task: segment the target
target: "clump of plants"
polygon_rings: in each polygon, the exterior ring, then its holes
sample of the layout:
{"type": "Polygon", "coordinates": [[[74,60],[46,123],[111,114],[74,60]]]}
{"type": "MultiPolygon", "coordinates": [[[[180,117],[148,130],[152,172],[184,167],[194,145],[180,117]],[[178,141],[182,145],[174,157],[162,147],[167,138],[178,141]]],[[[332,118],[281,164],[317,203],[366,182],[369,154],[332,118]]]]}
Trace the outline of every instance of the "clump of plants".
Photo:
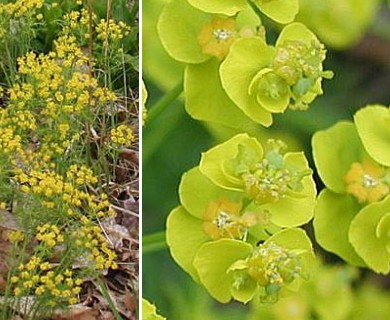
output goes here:
{"type": "MultiPolygon", "coordinates": [[[[148,69],[149,54],[145,53],[145,68],[150,81],[149,92],[144,91],[143,104],[151,105],[146,114],[145,142],[146,158],[144,165],[148,165],[153,151],[163,153],[156,145],[158,132],[180,142],[182,137],[175,137],[162,122],[179,115],[177,98],[181,99],[189,116],[200,121],[219,143],[210,147],[210,141],[200,147],[200,160],[187,157],[178,188],[178,204],[166,217],[166,231],[144,236],[144,254],[163,248],[165,243],[174,261],[215,300],[225,304],[234,300],[252,306],[248,318],[287,319],[330,318],[321,299],[329,300],[339,312],[334,318],[341,319],[369,318],[369,314],[352,307],[352,301],[364,300],[372,287],[368,281],[353,294],[352,284],[360,279],[357,270],[348,266],[332,266],[323,261],[326,251],[333,253],[350,265],[367,268],[375,273],[389,274],[389,196],[390,190],[389,151],[389,107],[382,104],[369,104],[354,112],[353,121],[339,121],[331,127],[311,132],[311,145],[303,151],[301,142],[293,139],[280,139],[273,129],[283,119],[306,119],[296,113],[312,112],[310,107],[324,94],[323,85],[335,75],[326,68],[326,42],[331,47],[342,49],[358,42],[378,8],[378,2],[346,1],[339,5],[334,2],[335,18],[329,16],[326,4],[301,0],[241,1],[172,0],[155,2],[155,6],[147,11],[146,18],[155,21],[155,34],[145,27],[159,44],[153,44],[156,59],[167,64],[161,75],[155,72],[156,65],[148,69]],[[353,12],[359,8],[359,18],[349,24],[341,18],[353,12]],[[151,103],[160,90],[167,93],[156,104],[151,103]],[[338,296],[349,295],[338,301],[332,301],[330,291],[338,296]],[[174,77],[179,83],[170,91],[166,90],[174,77]]],[[[386,294],[379,288],[375,294],[386,294]]]]}
{"type": "MultiPolygon", "coordinates": [[[[108,302],[104,310],[117,319],[136,317],[136,310],[123,307],[123,297],[115,298],[107,285],[110,276],[115,277],[115,273],[129,274],[125,290],[132,290],[131,298],[136,298],[137,282],[136,268],[128,268],[128,261],[137,264],[135,253],[123,257],[123,248],[137,252],[137,213],[126,209],[117,197],[127,189],[127,197],[138,196],[136,159],[138,114],[135,103],[138,87],[131,87],[127,70],[131,67],[133,76],[138,74],[128,62],[130,55],[135,54],[131,37],[136,35],[136,19],[119,20],[112,4],[104,3],[106,18],[98,16],[102,1],[92,7],[92,2],[74,1],[55,2],[17,0],[0,5],[0,20],[6,31],[0,39],[2,75],[0,119],[0,189],[0,226],[5,227],[7,248],[4,258],[6,269],[0,275],[6,284],[1,289],[0,314],[2,319],[9,319],[16,314],[26,319],[45,319],[61,312],[65,318],[68,312],[73,314],[72,306],[84,301],[85,294],[91,290],[98,290],[108,302]],[[119,219],[130,215],[134,219],[123,226],[119,219]],[[60,29],[52,24],[62,25],[60,29]]],[[[82,311],[92,317],[97,317],[101,307],[91,300],[82,311]]],[[[123,7],[130,11],[128,3],[123,2],[123,7]]]]}

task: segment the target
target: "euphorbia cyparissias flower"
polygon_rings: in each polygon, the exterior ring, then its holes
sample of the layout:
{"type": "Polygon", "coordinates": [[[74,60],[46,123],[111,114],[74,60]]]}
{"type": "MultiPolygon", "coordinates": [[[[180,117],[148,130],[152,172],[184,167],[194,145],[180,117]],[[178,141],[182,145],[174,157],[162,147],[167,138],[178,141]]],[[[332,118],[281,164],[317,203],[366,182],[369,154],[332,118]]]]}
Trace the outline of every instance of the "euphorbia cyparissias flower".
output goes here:
{"type": "MultiPolygon", "coordinates": [[[[367,264],[372,268],[365,257],[355,249],[360,246],[353,245],[357,240],[351,238],[351,231],[352,225],[356,225],[355,219],[367,210],[371,212],[369,208],[379,201],[386,199],[390,191],[390,169],[369,156],[379,154],[377,146],[386,146],[386,139],[383,139],[388,133],[388,129],[385,125],[388,109],[380,106],[370,106],[359,110],[355,116],[355,124],[350,122],[341,122],[326,130],[317,132],[313,137],[313,155],[318,172],[326,187],[319,195],[315,211],[314,226],[316,238],[320,245],[326,249],[337,254],[350,263],[363,266],[367,264]],[[377,124],[374,130],[369,130],[372,126],[372,122],[377,124]],[[368,140],[374,143],[374,149],[369,145],[368,140]],[[379,136],[375,144],[373,136],[379,136]],[[375,150],[376,152],[368,154],[368,150],[375,150]],[[378,117],[378,113],[383,115],[385,117],[378,117]],[[383,138],[379,138],[382,134],[383,138]]],[[[383,152],[388,149],[384,147],[383,152]]]]}

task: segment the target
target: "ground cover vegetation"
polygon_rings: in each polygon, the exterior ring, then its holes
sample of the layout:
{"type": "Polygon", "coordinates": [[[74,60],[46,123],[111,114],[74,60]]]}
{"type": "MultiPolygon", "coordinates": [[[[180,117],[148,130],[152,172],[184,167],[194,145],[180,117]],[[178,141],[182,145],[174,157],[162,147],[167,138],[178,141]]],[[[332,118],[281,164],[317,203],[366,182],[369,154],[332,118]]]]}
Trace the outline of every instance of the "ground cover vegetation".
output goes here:
{"type": "Polygon", "coordinates": [[[144,319],[161,319],[160,313],[171,319],[341,319],[388,319],[390,258],[389,229],[390,180],[389,159],[390,142],[389,121],[389,10],[387,1],[342,0],[337,1],[271,0],[154,0],[144,6],[144,50],[143,54],[145,121],[143,140],[144,190],[143,206],[144,214],[143,261],[144,283],[144,319]],[[162,271],[157,274],[153,271],[158,263],[162,271]]]}
{"type": "Polygon", "coordinates": [[[0,319],[137,319],[138,266],[138,10],[138,1],[69,1],[18,0],[0,2],[0,192],[0,319]]]}

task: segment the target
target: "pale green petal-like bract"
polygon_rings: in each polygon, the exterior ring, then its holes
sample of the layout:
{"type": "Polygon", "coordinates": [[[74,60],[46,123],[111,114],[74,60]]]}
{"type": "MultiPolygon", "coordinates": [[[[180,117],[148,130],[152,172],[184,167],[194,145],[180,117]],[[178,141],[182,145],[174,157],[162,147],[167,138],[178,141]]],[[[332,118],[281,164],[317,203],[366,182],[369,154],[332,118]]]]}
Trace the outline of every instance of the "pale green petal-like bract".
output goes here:
{"type": "Polygon", "coordinates": [[[196,270],[193,265],[193,259],[197,251],[201,245],[211,239],[208,235],[204,233],[202,225],[203,221],[191,216],[183,207],[179,206],[171,211],[167,220],[167,229],[166,233],[167,241],[172,256],[178,265],[180,265],[185,271],[189,273],[194,280],[198,282],[199,278],[196,270]]]}
{"type": "MultiPolygon", "coordinates": [[[[381,234],[378,229],[379,225],[385,216],[387,218],[390,213],[390,197],[386,197],[383,201],[371,204],[363,208],[353,220],[350,227],[349,234],[349,239],[356,251],[363,259],[369,267],[378,273],[387,274],[390,272],[390,240],[389,236],[390,228],[386,230],[385,234],[381,234]]],[[[388,227],[388,221],[386,221],[386,226],[382,227],[388,227]]]]}
{"type": "Polygon", "coordinates": [[[367,152],[374,160],[383,165],[390,167],[390,109],[387,107],[379,105],[370,105],[357,111],[354,117],[355,122],[358,133],[367,152]]]}
{"type": "Polygon", "coordinates": [[[242,193],[238,193],[229,190],[223,189],[214,184],[200,172],[199,167],[196,167],[183,174],[179,189],[180,201],[184,208],[192,215],[202,220],[204,213],[211,202],[221,199],[227,199],[231,201],[240,201],[242,197],[242,193]]]}
{"type": "Polygon", "coordinates": [[[150,302],[145,299],[142,299],[142,320],[165,320],[165,318],[157,314],[156,307],[150,303],[150,302]]]}
{"type": "MultiPolygon", "coordinates": [[[[306,223],[311,220],[314,214],[315,199],[317,191],[314,181],[311,175],[302,178],[303,190],[298,193],[296,192],[290,192],[284,197],[275,202],[263,205],[262,207],[271,213],[271,221],[278,226],[285,227],[293,227],[305,224],[306,223]]],[[[300,170],[305,169],[309,169],[308,163],[303,153],[289,153],[285,155],[285,166],[293,166],[300,170]]]]}
{"type": "Polygon", "coordinates": [[[199,275],[200,281],[206,288],[209,293],[217,300],[223,303],[227,303],[231,300],[232,296],[230,289],[231,285],[229,276],[227,272],[230,266],[235,262],[246,258],[252,251],[252,246],[244,242],[230,239],[222,239],[213,242],[209,242],[201,246],[196,255],[193,264],[199,275]]]}
{"type": "Polygon", "coordinates": [[[295,20],[302,22],[315,32],[321,40],[329,46],[338,49],[345,49],[356,44],[365,33],[367,28],[375,17],[380,7],[381,0],[342,0],[299,0],[300,6],[299,12],[295,20]]]}
{"type": "Polygon", "coordinates": [[[294,22],[284,27],[279,36],[276,43],[276,47],[277,47],[283,44],[286,40],[291,41],[298,41],[303,42],[309,45],[314,41],[318,41],[318,40],[314,33],[307,28],[304,24],[296,22],[294,22]]]}
{"type": "Polygon", "coordinates": [[[292,22],[298,12],[299,8],[299,0],[254,0],[254,3],[259,7],[262,12],[270,18],[280,23],[285,24],[292,22]]]}
{"type": "Polygon", "coordinates": [[[211,15],[205,13],[196,9],[188,4],[186,0],[173,0],[165,6],[160,16],[157,27],[160,39],[167,52],[176,60],[186,63],[200,63],[205,61],[211,57],[203,53],[198,41],[198,36],[203,25],[211,19],[211,15]]]}
{"type": "Polygon", "coordinates": [[[187,66],[185,72],[184,85],[186,101],[185,107],[188,113],[197,120],[210,121],[225,125],[234,128],[245,128],[252,120],[245,115],[230,99],[222,87],[219,75],[219,68],[220,62],[215,58],[207,61],[201,64],[192,64],[187,66]]]}
{"type": "Polygon", "coordinates": [[[336,254],[349,263],[358,266],[363,266],[366,265],[356,252],[349,241],[348,233],[351,222],[359,211],[360,207],[352,196],[346,195],[342,195],[334,193],[328,189],[324,189],[317,199],[317,204],[315,208],[315,212],[313,224],[315,233],[315,237],[318,243],[326,250],[336,254]]]}
{"type": "Polygon", "coordinates": [[[222,0],[224,1],[218,0],[188,0],[189,3],[200,10],[211,13],[222,14],[230,16],[235,14],[240,11],[246,8],[248,4],[246,0],[222,0]]]}
{"type": "Polygon", "coordinates": [[[345,188],[344,177],[348,171],[352,163],[360,160],[364,153],[364,149],[353,123],[343,121],[325,130],[319,131],[314,134],[312,139],[313,157],[318,172],[322,180],[327,187],[334,192],[339,193],[345,193],[345,188]]]}
{"type": "Polygon", "coordinates": [[[267,127],[272,124],[272,117],[271,113],[265,110],[256,100],[255,96],[249,94],[249,88],[253,79],[260,70],[269,66],[272,60],[275,50],[274,48],[269,46],[260,38],[244,38],[236,41],[231,47],[228,55],[221,65],[220,70],[222,85],[228,95],[237,106],[249,117],[255,121],[267,127]]]}
{"type": "Polygon", "coordinates": [[[223,188],[238,191],[243,191],[244,189],[243,181],[232,176],[228,176],[225,170],[224,164],[236,157],[239,151],[239,144],[245,145],[256,152],[260,161],[263,156],[263,149],[257,139],[249,137],[246,133],[242,134],[239,134],[227,141],[212,148],[206,152],[203,152],[199,167],[200,171],[215,184],[223,188]]]}

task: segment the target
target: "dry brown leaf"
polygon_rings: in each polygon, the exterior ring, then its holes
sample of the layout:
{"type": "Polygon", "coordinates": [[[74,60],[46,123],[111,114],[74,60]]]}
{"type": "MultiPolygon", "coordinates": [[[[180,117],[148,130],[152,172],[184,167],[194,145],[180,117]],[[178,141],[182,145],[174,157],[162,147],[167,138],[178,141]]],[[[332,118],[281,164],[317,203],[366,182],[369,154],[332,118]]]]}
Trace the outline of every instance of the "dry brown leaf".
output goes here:
{"type": "Polygon", "coordinates": [[[99,311],[83,305],[81,304],[75,304],[77,305],[72,305],[68,311],[57,311],[55,314],[52,318],[54,320],[96,320],[100,319],[99,315],[99,311]]]}
{"type": "Polygon", "coordinates": [[[137,303],[135,296],[127,290],[126,289],[126,293],[123,299],[123,302],[126,308],[130,311],[135,311],[137,303]]]}
{"type": "Polygon", "coordinates": [[[108,239],[115,249],[117,249],[123,246],[123,240],[131,240],[131,237],[128,231],[124,226],[117,224],[114,218],[108,218],[110,219],[105,219],[101,224],[103,228],[109,239],[108,239]]]}
{"type": "Polygon", "coordinates": [[[0,227],[10,230],[20,230],[20,228],[17,220],[15,216],[9,212],[7,211],[1,210],[0,213],[0,227]]]}

